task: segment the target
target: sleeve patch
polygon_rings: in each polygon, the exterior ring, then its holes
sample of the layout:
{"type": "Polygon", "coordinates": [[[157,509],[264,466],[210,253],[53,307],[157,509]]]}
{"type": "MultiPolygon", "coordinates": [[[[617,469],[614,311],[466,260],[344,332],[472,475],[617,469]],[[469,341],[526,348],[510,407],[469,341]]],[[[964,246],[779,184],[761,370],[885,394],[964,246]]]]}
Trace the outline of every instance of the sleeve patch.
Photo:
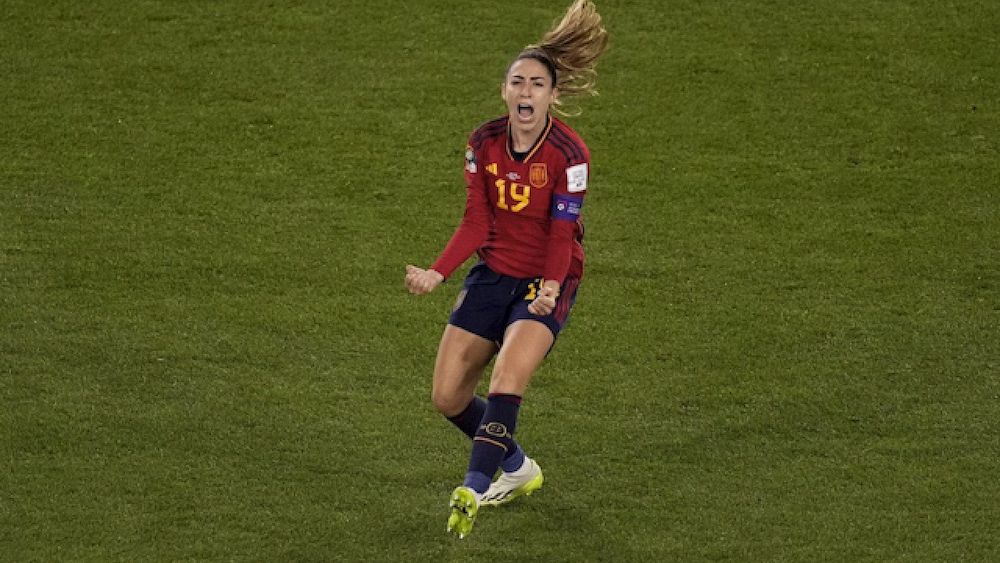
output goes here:
{"type": "Polygon", "coordinates": [[[567,190],[571,193],[575,193],[585,191],[587,188],[588,176],[588,166],[586,163],[582,163],[566,168],[567,180],[567,190]]]}
{"type": "Polygon", "coordinates": [[[552,209],[551,214],[553,219],[572,221],[576,221],[580,216],[583,202],[581,196],[572,196],[556,194],[553,198],[552,209]]]}
{"type": "Polygon", "coordinates": [[[471,146],[467,146],[465,153],[465,168],[468,172],[472,174],[477,174],[478,168],[475,157],[475,153],[471,146]]]}

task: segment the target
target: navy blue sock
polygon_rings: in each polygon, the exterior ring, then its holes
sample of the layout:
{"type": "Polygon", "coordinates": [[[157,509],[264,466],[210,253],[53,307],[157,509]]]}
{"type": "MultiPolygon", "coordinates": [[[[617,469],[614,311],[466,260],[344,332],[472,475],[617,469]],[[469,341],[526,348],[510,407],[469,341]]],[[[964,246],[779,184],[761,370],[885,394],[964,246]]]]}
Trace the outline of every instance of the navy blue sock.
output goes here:
{"type": "Polygon", "coordinates": [[[447,417],[449,421],[470,438],[474,438],[486,409],[487,403],[484,399],[475,395],[469,404],[462,412],[455,416],[451,417],[447,417]]]}
{"type": "Polygon", "coordinates": [[[521,400],[521,396],[506,394],[490,394],[484,415],[473,440],[473,446],[464,485],[473,489],[479,493],[483,493],[488,489],[494,474],[506,455],[518,449],[513,438],[521,400]]]}
{"type": "MultiPolygon", "coordinates": [[[[464,411],[453,417],[447,417],[449,421],[467,435],[470,439],[474,439],[487,408],[487,401],[476,395],[464,411]]],[[[505,454],[501,467],[505,472],[513,472],[520,468],[523,463],[525,456],[521,447],[515,441],[513,449],[505,454]]]]}

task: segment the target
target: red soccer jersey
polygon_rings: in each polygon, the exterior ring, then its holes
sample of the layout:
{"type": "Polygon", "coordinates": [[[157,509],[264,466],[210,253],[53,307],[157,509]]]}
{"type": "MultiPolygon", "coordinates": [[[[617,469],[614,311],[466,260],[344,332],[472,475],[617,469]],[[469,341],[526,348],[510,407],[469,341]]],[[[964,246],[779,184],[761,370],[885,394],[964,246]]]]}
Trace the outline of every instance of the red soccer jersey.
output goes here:
{"type": "Polygon", "coordinates": [[[588,183],[590,154],[582,139],[569,126],[551,116],[538,141],[521,160],[515,158],[510,148],[508,116],[503,116],[481,126],[471,135],[465,157],[465,179],[467,186],[466,210],[461,224],[432,267],[447,278],[474,252],[495,272],[519,278],[541,278],[563,282],[566,277],[582,277],[584,258],[582,243],[583,229],[581,210],[588,183]]]}

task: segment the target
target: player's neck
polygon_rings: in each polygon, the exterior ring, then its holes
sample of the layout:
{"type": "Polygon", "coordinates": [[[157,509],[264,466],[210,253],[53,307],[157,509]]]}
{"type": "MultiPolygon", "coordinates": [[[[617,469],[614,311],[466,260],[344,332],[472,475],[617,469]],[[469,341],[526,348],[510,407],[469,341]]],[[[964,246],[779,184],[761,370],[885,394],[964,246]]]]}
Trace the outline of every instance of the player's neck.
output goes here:
{"type": "Polygon", "coordinates": [[[511,150],[515,152],[525,152],[529,151],[533,148],[544,131],[549,121],[549,117],[547,117],[531,128],[523,130],[515,126],[510,127],[511,143],[511,150]]]}

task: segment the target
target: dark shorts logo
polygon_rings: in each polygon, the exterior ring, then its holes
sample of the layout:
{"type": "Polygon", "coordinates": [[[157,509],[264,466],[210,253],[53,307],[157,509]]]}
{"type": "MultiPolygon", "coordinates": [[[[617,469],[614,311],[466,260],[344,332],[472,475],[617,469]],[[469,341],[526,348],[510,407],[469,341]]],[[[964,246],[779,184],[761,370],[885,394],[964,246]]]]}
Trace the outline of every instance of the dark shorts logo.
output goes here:
{"type": "Polygon", "coordinates": [[[463,289],[458,295],[455,303],[453,308],[453,312],[458,310],[463,304],[467,295],[468,291],[467,289],[463,289]]]}

